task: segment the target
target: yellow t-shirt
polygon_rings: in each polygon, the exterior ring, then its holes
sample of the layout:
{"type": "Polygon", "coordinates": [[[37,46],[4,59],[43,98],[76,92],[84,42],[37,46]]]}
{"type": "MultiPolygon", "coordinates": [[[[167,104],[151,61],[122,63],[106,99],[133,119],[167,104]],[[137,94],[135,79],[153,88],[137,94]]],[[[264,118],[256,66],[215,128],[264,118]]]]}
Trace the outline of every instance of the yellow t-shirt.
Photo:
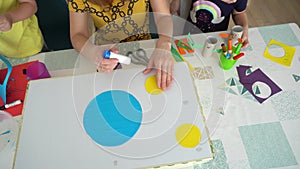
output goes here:
{"type": "MultiPolygon", "coordinates": [[[[43,37],[39,28],[37,19],[35,15],[33,15],[33,16],[27,19],[13,24],[11,30],[4,32],[0,32],[0,54],[7,57],[17,58],[21,58],[34,55],[35,54],[41,51],[41,50],[43,46],[43,37]]],[[[5,13],[12,10],[16,9],[18,6],[18,1],[16,0],[1,0],[0,3],[0,13],[5,13]]]]}
{"type": "Polygon", "coordinates": [[[100,6],[92,3],[87,0],[69,0],[69,10],[73,12],[88,12],[93,19],[95,26],[97,30],[93,37],[96,44],[108,44],[121,42],[128,41],[141,40],[150,39],[149,26],[149,0],[114,0],[111,6],[107,6],[103,8],[100,6]]]}

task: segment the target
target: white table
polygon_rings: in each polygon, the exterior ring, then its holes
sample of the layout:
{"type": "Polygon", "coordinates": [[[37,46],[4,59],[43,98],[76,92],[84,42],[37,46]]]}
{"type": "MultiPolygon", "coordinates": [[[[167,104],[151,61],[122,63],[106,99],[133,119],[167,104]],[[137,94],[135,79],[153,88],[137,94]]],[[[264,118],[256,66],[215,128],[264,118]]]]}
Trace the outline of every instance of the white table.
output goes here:
{"type": "MultiPolygon", "coordinates": [[[[224,71],[219,67],[219,54],[214,52],[213,57],[203,58],[201,54],[201,49],[196,49],[196,53],[184,55],[186,59],[192,66],[196,68],[193,73],[204,115],[207,119],[207,123],[216,155],[215,159],[205,164],[195,164],[194,169],[205,168],[228,168],[232,169],[265,168],[284,168],[295,169],[300,167],[300,135],[298,131],[300,127],[300,55],[299,51],[300,47],[300,28],[295,24],[290,24],[276,25],[249,29],[249,35],[250,47],[244,50],[245,56],[237,61],[235,65],[232,69],[224,71]],[[265,85],[261,83],[255,83],[259,90],[255,89],[257,95],[268,98],[263,103],[259,103],[249,92],[243,90],[243,86],[239,80],[236,66],[252,66],[252,72],[259,69],[277,85],[281,88],[281,91],[269,97],[270,89],[265,85]],[[274,62],[264,57],[264,52],[268,43],[272,39],[297,48],[290,66],[284,66],[274,62]]],[[[59,51],[39,54],[36,56],[21,60],[23,61],[11,59],[14,64],[38,59],[46,64],[50,73],[53,77],[73,75],[73,69],[77,59],[78,55],[74,50],[59,51]]],[[[151,41],[144,41],[139,43],[137,42],[120,46],[120,52],[134,51],[140,48],[146,49],[153,48],[155,42],[151,41]]],[[[218,37],[218,33],[209,33],[211,34],[192,35],[192,39],[199,44],[203,44],[206,36],[211,35],[218,37]]],[[[275,48],[270,48],[271,54],[282,53],[281,49],[275,48]]],[[[139,65],[132,65],[132,67],[142,67],[139,65]]],[[[223,40],[219,37],[220,43],[223,40]]]]}

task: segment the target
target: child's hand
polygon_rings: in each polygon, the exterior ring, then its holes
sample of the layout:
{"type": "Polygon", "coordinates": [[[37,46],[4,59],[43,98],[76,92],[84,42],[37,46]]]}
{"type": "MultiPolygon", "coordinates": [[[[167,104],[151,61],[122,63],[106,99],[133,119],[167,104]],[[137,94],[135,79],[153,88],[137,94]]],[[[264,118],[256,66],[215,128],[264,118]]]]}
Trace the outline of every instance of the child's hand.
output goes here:
{"type": "Polygon", "coordinates": [[[176,12],[177,13],[179,17],[180,15],[180,0],[172,0],[172,2],[170,4],[170,12],[173,16],[176,12]]]}
{"type": "Polygon", "coordinates": [[[147,67],[144,71],[144,74],[148,74],[152,69],[156,69],[156,78],[157,86],[162,89],[164,90],[169,87],[174,77],[174,60],[170,50],[170,45],[166,44],[163,44],[158,42],[157,46],[152,54],[147,67]]]}
{"type": "Polygon", "coordinates": [[[12,27],[12,19],[9,14],[0,14],[0,31],[4,31],[2,32],[9,31],[12,27]]]}
{"type": "Polygon", "coordinates": [[[242,36],[242,44],[243,42],[242,48],[246,48],[249,44],[248,36],[248,32],[245,32],[245,30],[242,36]]]}

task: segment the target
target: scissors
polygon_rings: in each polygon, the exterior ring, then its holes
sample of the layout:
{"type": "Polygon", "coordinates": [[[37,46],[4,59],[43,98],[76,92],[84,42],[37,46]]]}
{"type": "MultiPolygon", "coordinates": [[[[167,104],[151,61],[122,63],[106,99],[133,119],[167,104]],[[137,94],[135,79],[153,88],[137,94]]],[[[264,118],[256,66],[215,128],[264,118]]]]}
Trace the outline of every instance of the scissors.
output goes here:
{"type": "Polygon", "coordinates": [[[146,53],[144,49],[139,48],[139,50],[138,48],[135,52],[129,51],[126,55],[131,58],[132,63],[139,65],[143,65],[147,66],[148,62],[149,62],[149,58],[148,58],[146,53]]]}

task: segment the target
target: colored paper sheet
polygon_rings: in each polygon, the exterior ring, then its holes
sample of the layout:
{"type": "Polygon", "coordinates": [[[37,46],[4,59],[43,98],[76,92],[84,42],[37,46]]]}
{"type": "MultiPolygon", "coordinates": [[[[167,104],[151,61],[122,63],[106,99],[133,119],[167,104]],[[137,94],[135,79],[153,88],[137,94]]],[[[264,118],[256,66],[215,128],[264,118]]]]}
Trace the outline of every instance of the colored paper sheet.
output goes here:
{"type": "MultiPolygon", "coordinates": [[[[20,100],[20,98],[23,102],[25,96],[27,84],[29,80],[27,79],[27,75],[23,73],[23,70],[26,69],[31,64],[38,61],[33,61],[31,62],[30,62],[14,66],[13,67],[10,77],[7,84],[7,94],[6,92],[7,99],[6,103],[11,103],[17,100],[20,100]]],[[[6,109],[4,110],[9,113],[13,116],[17,116],[22,114],[23,103],[19,104],[21,105],[17,105],[6,109]]],[[[5,76],[6,76],[7,68],[5,69],[0,70],[0,75],[1,83],[5,76]]],[[[0,101],[0,105],[3,105],[3,101],[1,99],[0,101]]]]}
{"type": "Polygon", "coordinates": [[[237,67],[237,70],[240,81],[243,85],[256,99],[258,101],[261,103],[262,103],[268,99],[268,98],[277,93],[281,91],[283,90],[275,83],[265,74],[259,69],[256,70],[251,73],[252,74],[246,75],[247,70],[251,68],[251,66],[247,66],[241,65],[237,67]],[[255,92],[252,88],[253,84],[257,82],[261,82],[264,83],[269,86],[271,90],[271,94],[268,97],[264,98],[259,97],[255,92]]]}
{"type": "Polygon", "coordinates": [[[203,48],[204,46],[205,45],[195,44],[195,43],[191,37],[190,32],[187,37],[188,43],[192,48],[192,49],[203,48]]]}
{"type": "Polygon", "coordinates": [[[185,38],[178,40],[174,40],[175,43],[180,54],[182,55],[186,54],[186,50],[188,53],[194,53],[194,51],[190,45],[189,44],[187,38],[185,38]]]}
{"type": "Polygon", "coordinates": [[[296,49],[296,48],[289,46],[273,39],[271,39],[271,40],[266,48],[264,53],[264,57],[265,57],[276,63],[281,64],[285,66],[290,66],[294,56],[296,49]],[[273,45],[277,45],[283,48],[284,52],[285,52],[284,56],[280,57],[276,57],[271,55],[269,52],[269,47],[273,45]]]}
{"type": "Polygon", "coordinates": [[[195,68],[190,64],[188,62],[173,46],[171,46],[171,52],[176,62],[186,62],[188,65],[190,70],[194,70],[195,68]]]}
{"type": "Polygon", "coordinates": [[[171,47],[171,52],[176,62],[182,62],[183,60],[178,51],[172,46],[171,47]]]}
{"type": "Polygon", "coordinates": [[[296,82],[300,81],[300,75],[292,74],[293,77],[295,81],[296,82]]]}
{"type": "Polygon", "coordinates": [[[279,122],[275,122],[271,123],[267,123],[251,125],[246,126],[242,126],[238,128],[245,150],[247,154],[250,166],[252,169],[273,168],[284,168],[288,166],[292,166],[297,164],[297,161],[288,140],[287,139],[284,130],[279,122]]]}

